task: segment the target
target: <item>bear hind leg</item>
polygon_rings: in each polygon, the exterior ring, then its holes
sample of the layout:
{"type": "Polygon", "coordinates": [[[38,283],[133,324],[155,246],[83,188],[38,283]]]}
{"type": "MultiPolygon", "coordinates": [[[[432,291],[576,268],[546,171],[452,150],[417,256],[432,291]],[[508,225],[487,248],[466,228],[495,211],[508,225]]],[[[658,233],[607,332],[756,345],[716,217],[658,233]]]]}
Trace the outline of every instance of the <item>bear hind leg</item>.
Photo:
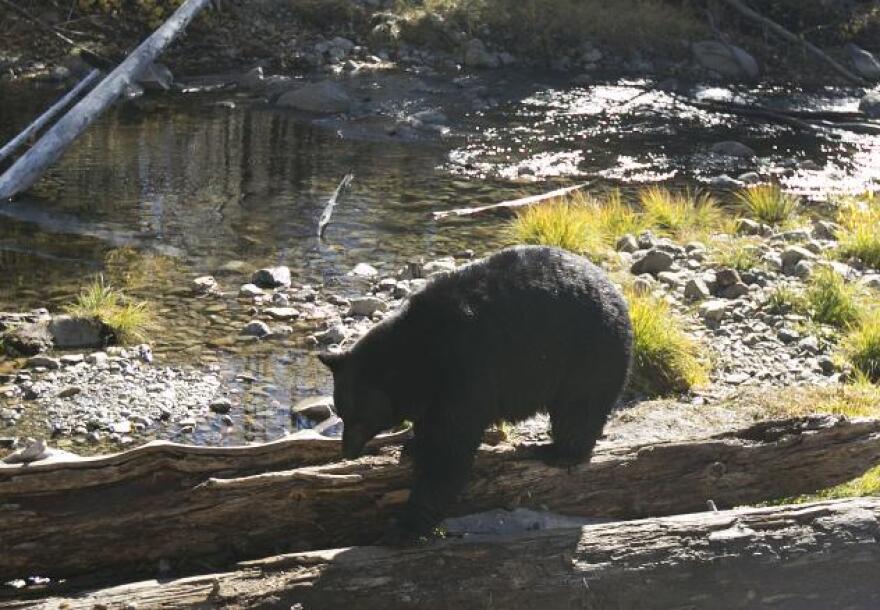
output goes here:
{"type": "Polygon", "coordinates": [[[597,441],[601,436],[614,400],[594,395],[594,396],[569,397],[555,402],[549,409],[552,443],[544,449],[544,460],[549,464],[559,466],[572,466],[589,459],[597,441]]]}

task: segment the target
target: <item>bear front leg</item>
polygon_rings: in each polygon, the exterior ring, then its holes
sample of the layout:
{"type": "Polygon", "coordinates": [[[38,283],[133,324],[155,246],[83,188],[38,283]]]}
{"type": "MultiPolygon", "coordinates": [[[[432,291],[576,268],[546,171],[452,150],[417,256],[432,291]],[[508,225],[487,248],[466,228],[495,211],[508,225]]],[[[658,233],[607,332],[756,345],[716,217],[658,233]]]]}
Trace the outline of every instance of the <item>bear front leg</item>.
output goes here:
{"type": "Polygon", "coordinates": [[[433,418],[415,425],[415,441],[413,448],[415,479],[408,503],[400,520],[399,527],[404,537],[413,538],[429,535],[437,524],[448,514],[448,510],[468,482],[476,451],[481,441],[484,426],[476,422],[451,422],[447,411],[445,419],[433,418]]]}

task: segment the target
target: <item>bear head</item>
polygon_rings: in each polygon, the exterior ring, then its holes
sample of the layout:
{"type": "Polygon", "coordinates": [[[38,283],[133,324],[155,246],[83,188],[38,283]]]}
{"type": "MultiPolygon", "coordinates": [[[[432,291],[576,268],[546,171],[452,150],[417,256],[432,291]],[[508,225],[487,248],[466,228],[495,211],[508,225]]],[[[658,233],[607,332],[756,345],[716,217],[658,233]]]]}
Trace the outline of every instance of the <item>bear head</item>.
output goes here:
{"type": "Polygon", "coordinates": [[[377,383],[376,377],[363,367],[358,365],[358,359],[349,352],[321,353],[318,359],[332,371],[334,380],[334,407],[338,416],[343,420],[343,456],[347,459],[354,459],[362,455],[367,442],[379,433],[401,424],[404,418],[394,407],[390,397],[377,383]]]}

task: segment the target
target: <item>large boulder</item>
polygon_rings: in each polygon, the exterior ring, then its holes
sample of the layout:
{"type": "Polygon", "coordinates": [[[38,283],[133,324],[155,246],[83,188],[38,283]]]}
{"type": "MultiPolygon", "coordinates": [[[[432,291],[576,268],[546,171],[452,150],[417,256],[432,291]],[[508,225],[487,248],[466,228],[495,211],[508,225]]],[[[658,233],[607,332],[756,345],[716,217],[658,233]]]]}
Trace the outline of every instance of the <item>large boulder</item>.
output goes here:
{"type": "Polygon", "coordinates": [[[860,76],[870,81],[880,80],[880,64],[873,54],[861,48],[854,44],[850,43],[844,46],[847,53],[851,64],[855,72],[860,76]]]}
{"type": "Polygon", "coordinates": [[[47,321],[39,322],[21,325],[7,333],[3,338],[3,344],[7,351],[13,355],[32,356],[51,349],[52,345],[52,335],[49,333],[47,321]]]}
{"type": "Polygon", "coordinates": [[[55,349],[97,348],[106,346],[113,335],[112,329],[98,320],[90,318],[81,318],[65,315],[54,317],[48,325],[55,349]]]}
{"type": "Polygon", "coordinates": [[[754,79],[759,76],[760,70],[757,62],[753,56],[743,49],[717,41],[709,40],[693,43],[692,50],[694,57],[699,64],[724,76],[737,79],[754,79]]]}
{"type": "Polygon", "coordinates": [[[344,88],[333,81],[326,80],[320,82],[308,84],[298,89],[284,93],[277,100],[277,105],[304,111],[323,114],[336,114],[348,112],[352,106],[352,100],[344,88]]]}
{"type": "Polygon", "coordinates": [[[876,91],[871,91],[861,98],[859,105],[859,111],[871,118],[880,118],[880,92],[876,91]]]}
{"type": "Polygon", "coordinates": [[[291,275],[288,266],[278,266],[274,267],[264,268],[259,270],[254,273],[251,279],[252,285],[262,288],[274,288],[290,286],[291,282],[291,275]]]}

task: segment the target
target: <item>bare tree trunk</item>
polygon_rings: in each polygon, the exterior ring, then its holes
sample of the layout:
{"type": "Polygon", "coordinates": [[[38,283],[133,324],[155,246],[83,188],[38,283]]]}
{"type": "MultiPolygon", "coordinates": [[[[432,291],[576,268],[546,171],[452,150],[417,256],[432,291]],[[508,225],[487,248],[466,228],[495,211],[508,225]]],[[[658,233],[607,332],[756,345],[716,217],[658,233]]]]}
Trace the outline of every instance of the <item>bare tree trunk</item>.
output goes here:
{"type": "MultiPolygon", "coordinates": [[[[265,448],[254,447],[207,457],[168,452],[120,454],[107,460],[0,468],[0,548],[12,551],[0,553],[0,582],[33,575],[59,577],[155,574],[161,560],[180,572],[228,565],[229,561],[276,553],[372,543],[406,500],[411,479],[410,466],[387,448],[356,461],[288,469],[265,448]]],[[[704,510],[709,498],[722,508],[811,492],[855,477],[877,463],[880,452],[880,420],[851,421],[832,417],[811,417],[760,423],[706,438],[687,438],[636,446],[600,446],[590,463],[567,470],[549,467],[537,459],[532,446],[483,448],[478,455],[470,486],[453,510],[455,516],[501,507],[527,506],[575,516],[633,518],[704,510]]]]}
{"type": "Polygon", "coordinates": [[[766,608],[776,610],[873,610],[880,607],[880,499],[860,499],[791,506],[737,510],[595,525],[508,537],[489,537],[437,542],[409,549],[351,548],[275,557],[237,565],[233,571],[164,582],[146,581],[64,598],[0,604],[3,609],[79,610],[137,608],[214,608],[237,609],[270,608],[387,610],[498,609],[515,610],[586,608],[596,610],[723,608],[766,608]]]}
{"type": "Polygon", "coordinates": [[[35,183],[49,166],[59,159],[68,146],[105,110],[120,96],[127,86],[136,82],[140,75],[170,43],[174,41],[210,0],[186,0],[174,13],[92,91],[46,132],[34,146],[14,163],[0,178],[0,201],[5,200],[27,189],[35,183]]]}

